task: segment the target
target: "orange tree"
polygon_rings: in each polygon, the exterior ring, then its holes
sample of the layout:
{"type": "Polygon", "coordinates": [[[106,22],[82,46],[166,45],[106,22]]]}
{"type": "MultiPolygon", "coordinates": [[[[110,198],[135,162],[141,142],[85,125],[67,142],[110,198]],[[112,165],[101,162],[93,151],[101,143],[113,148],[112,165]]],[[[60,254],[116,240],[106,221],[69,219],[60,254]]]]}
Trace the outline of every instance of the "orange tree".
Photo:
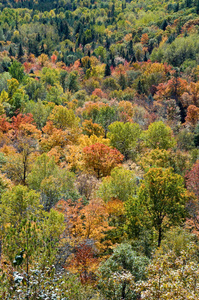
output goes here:
{"type": "Polygon", "coordinates": [[[104,176],[108,176],[113,168],[117,166],[122,162],[124,157],[119,151],[115,149],[111,149],[111,148],[105,145],[100,143],[97,143],[90,146],[88,146],[83,149],[83,154],[84,152],[83,158],[85,169],[92,173],[96,175],[98,179],[104,176]]]}

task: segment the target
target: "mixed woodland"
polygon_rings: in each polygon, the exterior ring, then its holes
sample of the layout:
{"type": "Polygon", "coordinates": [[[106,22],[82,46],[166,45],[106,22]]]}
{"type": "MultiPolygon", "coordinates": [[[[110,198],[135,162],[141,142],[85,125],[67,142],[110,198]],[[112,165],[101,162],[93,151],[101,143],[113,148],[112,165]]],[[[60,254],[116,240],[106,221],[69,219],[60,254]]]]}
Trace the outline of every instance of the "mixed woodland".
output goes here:
{"type": "Polygon", "coordinates": [[[135,0],[131,1],[119,0],[2,0],[0,4],[0,299],[99,300],[140,300],[199,299],[199,0],[135,0]]]}

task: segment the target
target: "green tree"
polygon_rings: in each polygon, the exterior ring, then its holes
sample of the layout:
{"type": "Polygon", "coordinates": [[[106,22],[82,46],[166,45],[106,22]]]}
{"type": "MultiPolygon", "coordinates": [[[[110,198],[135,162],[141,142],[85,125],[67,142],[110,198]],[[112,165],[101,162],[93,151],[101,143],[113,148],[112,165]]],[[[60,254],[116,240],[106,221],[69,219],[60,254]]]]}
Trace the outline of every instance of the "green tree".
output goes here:
{"type": "Polygon", "coordinates": [[[41,130],[46,124],[47,119],[50,114],[52,110],[52,106],[50,105],[44,104],[39,98],[38,102],[30,101],[27,102],[25,108],[25,113],[30,113],[34,116],[33,117],[35,124],[36,122],[37,128],[41,130]]]}
{"type": "Polygon", "coordinates": [[[111,107],[107,105],[106,106],[102,106],[98,111],[96,118],[94,121],[95,122],[99,124],[104,128],[105,132],[105,137],[106,137],[108,129],[108,126],[112,123],[117,120],[118,116],[116,109],[113,107],[111,107]]]}
{"type": "Polygon", "coordinates": [[[75,175],[71,172],[65,169],[61,169],[57,166],[55,162],[54,157],[50,158],[45,154],[43,154],[37,158],[33,166],[30,174],[28,175],[27,182],[30,188],[40,192],[41,194],[41,202],[43,205],[45,210],[49,211],[61,198],[66,200],[70,199],[75,200],[79,198],[80,196],[75,188],[74,184],[75,180],[75,175]]]}
{"type": "Polygon", "coordinates": [[[105,72],[104,76],[106,77],[111,75],[111,70],[109,64],[107,63],[105,67],[105,72]]]}
{"type": "Polygon", "coordinates": [[[12,64],[11,65],[8,70],[12,77],[16,79],[20,82],[22,82],[23,79],[25,75],[24,70],[24,68],[21,63],[15,60],[14,60],[12,64]]]}
{"type": "Polygon", "coordinates": [[[78,77],[78,73],[75,71],[71,71],[69,75],[66,82],[66,87],[67,87],[69,91],[76,92],[79,90],[78,77]]]}
{"type": "Polygon", "coordinates": [[[153,227],[157,230],[158,234],[158,247],[160,246],[162,239],[162,234],[164,230],[175,224],[176,225],[181,223],[184,221],[186,214],[186,210],[185,206],[189,199],[187,191],[184,187],[184,182],[183,177],[177,174],[173,173],[172,168],[165,169],[159,168],[151,168],[145,175],[142,183],[139,190],[139,198],[142,204],[145,208],[146,213],[153,227]]]}
{"type": "Polygon", "coordinates": [[[135,152],[135,148],[139,137],[141,133],[141,130],[139,125],[135,123],[131,123],[129,122],[125,123],[117,121],[108,126],[108,132],[107,136],[110,140],[110,144],[117,149],[124,155],[126,160],[130,158],[132,158],[133,153],[135,152]]]}
{"type": "Polygon", "coordinates": [[[145,269],[148,264],[148,260],[146,257],[138,255],[134,250],[133,252],[132,246],[128,244],[122,244],[115,248],[112,255],[100,266],[99,271],[100,278],[99,282],[99,286],[102,292],[106,299],[119,300],[117,299],[137,300],[139,295],[136,291],[135,284],[137,281],[145,279],[145,269]]]}
{"type": "Polygon", "coordinates": [[[131,197],[135,195],[136,195],[138,187],[137,186],[137,179],[133,171],[124,169],[125,168],[119,167],[115,167],[111,172],[110,176],[103,179],[101,184],[99,188],[98,195],[106,202],[110,201],[112,199],[118,199],[124,202],[125,202],[131,197]]]}
{"type": "Polygon", "coordinates": [[[19,60],[23,57],[21,56],[24,56],[24,53],[21,42],[19,45],[18,54],[18,58],[19,60]]]}
{"type": "Polygon", "coordinates": [[[154,149],[158,148],[168,150],[166,149],[171,148],[175,146],[176,142],[173,136],[172,135],[172,131],[170,127],[166,125],[161,121],[159,121],[157,122],[151,123],[148,128],[148,130],[143,133],[143,139],[145,140],[147,147],[154,149]]]}
{"type": "Polygon", "coordinates": [[[79,126],[80,119],[77,117],[76,118],[74,111],[71,109],[66,108],[68,107],[64,107],[60,105],[59,106],[55,106],[55,107],[52,111],[48,119],[53,122],[53,123],[57,129],[61,129],[64,130],[70,128],[78,128],[79,126]]]}

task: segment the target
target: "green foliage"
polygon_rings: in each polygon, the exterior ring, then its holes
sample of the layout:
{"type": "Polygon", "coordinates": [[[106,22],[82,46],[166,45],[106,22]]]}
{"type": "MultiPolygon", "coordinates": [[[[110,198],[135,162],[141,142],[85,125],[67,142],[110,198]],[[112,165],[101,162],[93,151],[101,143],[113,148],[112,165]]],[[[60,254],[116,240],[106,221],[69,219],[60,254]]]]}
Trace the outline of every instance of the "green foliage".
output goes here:
{"type": "Polygon", "coordinates": [[[126,122],[128,123],[118,122],[119,121],[112,123],[108,128],[108,132],[107,136],[110,140],[111,146],[115,147],[117,149],[124,155],[126,160],[133,157],[134,154],[135,156],[135,150],[138,139],[141,133],[140,127],[138,124],[134,123],[126,122]]]}
{"type": "Polygon", "coordinates": [[[46,124],[48,117],[50,114],[52,110],[52,107],[45,104],[40,100],[37,101],[39,102],[30,101],[26,103],[25,108],[25,112],[27,113],[31,113],[33,116],[34,121],[39,129],[41,130],[46,124]]]}
{"type": "Polygon", "coordinates": [[[190,230],[198,231],[198,203],[193,193],[197,188],[197,168],[191,166],[198,158],[199,84],[199,59],[198,24],[199,1],[187,0],[173,2],[164,0],[129,1],[59,0],[55,1],[45,0],[30,1],[4,0],[0,4],[0,167],[4,175],[0,174],[0,298],[5,299],[129,299],[198,299],[198,272],[197,243],[194,236],[182,228],[186,223],[190,230]],[[89,263],[89,270],[81,273],[81,281],[63,269],[68,267],[68,256],[73,253],[80,267],[87,259],[82,244],[88,246],[95,252],[96,239],[90,233],[97,222],[96,209],[103,200],[99,210],[105,215],[106,225],[98,227],[98,236],[103,236],[103,247],[89,263]],[[187,185],[190,193],[185,190],[183,176],[192,168],[187,185]],[[152,259],[145,278],[146,258],[140,256],[141,252],[152,259]],[[104,138],[101,145],[92,134],[104,138]],[[90,203],[87,207],[81,198],[85,196],[90,203]],[[114,248],[112,256],[101,257],[102,253],[107,255],[111,253],[114,248]],[[132,243],[114,246],[124,241],[132,243]],[[82,285],[89,278],[91,284],[82,285]],[[69,171],[70,166],[75,170],[76,174],[69,171]],[[33,114],[25,117],[18,113],[33,114]],[[57,204],[61,198],[63,207],[57,204]],[[64,216],[53,209],[63,211],[64,216]],[[73,227],[67,224],[73,219],[73,227]],[[114,167],[123,162],[123,167],[114,167]],[[186,207],[190,213],[188,221],[186,207]],[[77,253],[85,255],[78,258],[77,253]],[[159,251],[154,250],[161,244],[159,251]],[[97,273],[100,260],[101,265],[97,273]]]}
{"type": "Polygon", "coordinates": [[[139,191],[139,197],[142,204],[145,208],[146,212],[154,227],[158,232],[158,246],[160,246],[162,238],[162,231],[172,225],[176,225],[182,222],[186,215],[186,211],[185,207],[189,199],[186,189],[184,187],[184,181],[182,177],[174,173],[171,168],[167,169],[157,168],[151,168],[144,177],[143,183],[141,185],[139,191]]]}
{"type": "Polygon", "coordinates": [[[102,179],[102,182],[99,188],[98,195],[106,202],[110,201],[112,199],[118,199],[124,202],[128,200],[128,198],[133,196],[136,194],[137,188],[137,179],[133,171],[127,170],[126,169],[117,167],[112,170],[110,176],[102,179]]]}
{"type": "Polygon", "coordinates": [[[95,122],[99,124],[104,128],[105,132],[105,137],[108,129],[108,126],[112,123],[117,120],[117,113],[115,108],[114,107],[106,106],[102,106],[99,110],[99,111],[95,120],[95,122]]]}
{"type": "Polygon", "coordinates": [[[50,158],[45,154],[40,155],[33,165],[32,170],[27,179],[27,182],[30,188],[39,191],[41,194],[41,201],[44,206],[45,210],[49,211],[60,199],[66,199],[64,200],[70,199],[75,200],[79,198],[79,195],[74,186],[74,182],[75,178],[74,174],[65,169],[61,169],[57,166],[55,162],[54,157],[50,158]]]}
{"type": "Polygon", "coordinates": [[[11,65],[8,70],[11,76],[16,79],[20,82],[22,82],[23,79],[25,75],[24,73],[24,69],[21,63],[16,60],[15,59],[11,65]]]}
{"type": "Polygon", "coordinates": [[[157,121],[159,122],[155,122],[149,125],[148,130],[143,133],[143,139],[145,140],[147,148],[148,147],[154,149],[158,148],[168,150],[166,149],[171,148],[175,146],[176,142],[173,136],[172,135],[172,131],[170,127],[165,125],[162,121],[157,121]]]}
{"type": "Polygon", "coordinates": [[[115,248],[112,255],[100,266],[99,270],[100,274],[99,285],[103,295],[108,299],[112,299],[115,300],[120,298],[127,299],[137,299],[137,295],[134,283],[145,278],[145,269],[148,263],[148,259],[144,256],[140,256],[132,249],[131,245],[127,244],[122,244],[115,248]]]}

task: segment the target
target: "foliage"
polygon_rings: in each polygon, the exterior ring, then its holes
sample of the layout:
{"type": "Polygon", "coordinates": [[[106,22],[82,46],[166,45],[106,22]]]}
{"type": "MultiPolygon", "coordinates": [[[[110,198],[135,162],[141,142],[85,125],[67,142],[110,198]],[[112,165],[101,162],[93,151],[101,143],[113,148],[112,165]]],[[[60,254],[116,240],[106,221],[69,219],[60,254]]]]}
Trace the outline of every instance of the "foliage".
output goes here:
{"type": "Polygon", "coordinates": [[[117,150],[116,149],[112,149],[104,144],[97,143],[90,146],[83,148],[83,159],[85,167],[90,172],[95,174],[97,178],[100,178],[109,175],[112,169],[117,166],[121,163],[123,159],[123,155],[117,150]]]}
{"type": "Polygon", "coordinates": [[[198,262],[193,249],[197,248],[199,232],[198,175],[199,82],[198,51],[199,0],[175,1],[99,1],[43,0],[31,1],[5,0],[0,2],[0,222],[0,298],[4,299],[100,299],[141,298],[146,299],[198,298],[197,275],[196,267],[198,262]],[[112,271],[113,258],[117,249],[124,249],[136,260],[131,262],[134,266],[143,253],[152,259],[146,276],[141,284],[133,272],[120,264],[112,271]],[[106,276],[98,277],[100,262],[102,266],[111,263],[106,276]],[[188,234],[183,228],[187,228],[194,236],[188,234]],[[156,251],[161,242],[162,248],[156,251]]]}
{"type": "Polygon", "coordinates": [[[148,263],[148,259],[145,257],[137,255],[137,253],[133,251],[131,245],[127,244],[122,244],[115,248],[112,255],[100,266],[99,271],[99,285],[103,295],[108,299],[116,299],[120,298],[127,299],[136,299],[138,295],[135,289],[135,284],[136,282],[145,278],[145,268],[148,263]]]}
{"type": "Polygon", "coordinates": [[[157,122],[155,122],[149,125],[148,129],[143,136],[143,137],[146,142],[146,144],[149,148],[156,149],[156,148],[168,150],[166,149],[171,148],[176,144],[174,137],[172,136],[172,132],[169,126],[167,126],[161,121],[157,122]]]}
{"type": "Polygon", "coordinates": [[[133,150],[135,149],[136,145],[137,142],[140,135],[140,128],[138,124],[134,123],[126,122],[128,123],[119,122],[115,122],[110,125],[109,125],[108,129],[109,131],[107,135],[110,140],[110,144],[113,148],[114,147],[120,151],[124,156],[126,160],[134,155],[133,154],[133,150]]]}
{"type": "Polygon", "coordinates": [[[185,206],[189,199],[188,193],[184,187],[183,179],[180,175],[174,174],[171,168],[167,169],[157,168],[151,168],[144,177],[143,183],[141,184],[139,192],[139,196],[142,202],[142,205],[146,208],[146,212],[148,215],[154,227],[158,232],[158,246],[160,246],[162,238],[162,231],[172,225],[181,223],[186,214],[185,206]]]}

